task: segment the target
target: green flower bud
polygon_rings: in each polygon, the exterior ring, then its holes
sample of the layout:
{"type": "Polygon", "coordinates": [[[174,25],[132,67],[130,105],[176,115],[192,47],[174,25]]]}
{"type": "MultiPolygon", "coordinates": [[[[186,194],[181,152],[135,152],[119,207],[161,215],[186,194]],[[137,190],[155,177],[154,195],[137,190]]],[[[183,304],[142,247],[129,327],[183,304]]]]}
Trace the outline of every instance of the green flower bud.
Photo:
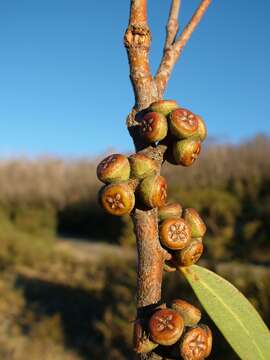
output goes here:
{"type": "Polygon", "coordinates": [[[101,189],[99,198],[101,205],[104,209],[106,211],[112,215],[118,216],[122,216],[130,213],[134,207],[135,203],[135,196],[133,191],[131,187],[126,183],[116,183],[105,186],[101,189]]]}
{"type": "Polygon", "coordinates": [[[169,309],[162,309],[155,312],[151,317],[149,321],[149,330],[150,338],[155,342],[161,345],[169,346],[172,345],[178,341],[182,334],[184,329],[184,322],[182,318],[176,311],[169,309]]]}
{"type": "Polygon", "coordinates": [[[198,120],[195,114],[186,109],[178,108],[171,113],[169,119],[169,124],[170,130],[173,135],[179,139],[184,139],[196,134],[196,132],[198,129],[198,120]]]}
{"type": "Polygon", "coordinates": [[[197,159],[201,149],[201,145],[200,141],[196,138],[187,138],[189,139],[180,140],[173,144],[173,154],[175,162],[184,166],[189,166],[193,164],[193,162],[197,159]]]}
{"type": "Polygon", "coordinates": [[[191,304],[181,299],[177,299],[172,302],[171,307],[173,309],[179,313],[182,317],[184,320],[185,326],[193,326],[197,324],[201,319],[201,311],[197,308],[191,304]]]}
{"type": "Polygon", "coordinates": [[[141,153],[135,153],[129,157],[129,159],[131,170],[131,177],[133,178],[142,179],[146,177],[154,174],[158,172],[159,170],[159,166],[156,161],[153,160],[145,155],[141,153]]]}
{"type": "Polygon", "coordinates": [[[203,142],[206,139],[207,135],[207,130],[206,125],[204,121],[201,116],[197,115],[196,116],[198,120],[198,129],[196,133],[201,138],[199,139],[203,142]]]}
{"type": "Polygon", "coordinates": [[[185,248],[189,244],[191,237],[191,232],[189,227],[184,219],[178,218],[168,218],[161,223],[159,230],[160,238],[160,242],[166,247],[170,249],[177,250],[185,248]]]}
{"type": "Polygon", "coordinates": [[[112,154],[101,161],[97,167],[97,176],[99,180],[105,183],[119,182],[128,180],[130,175],[130,167],[128,159],[123,155],[119,154],[112,154]]]}
{"type": "Polygon", "coordinates": [[[163,140],[166,136],[168,131],[168,126],[166,117],[162,114],[157,112],[147,112],[143,117],[140,125],[140,131],[141,135],[146,142],[151,143],[152,143],[163,140]]]}
{"type": "Polygon", "coordinates": [[[179,106],[176,101],[172,100],[160,100],[155,102],[150,105],[149,110],[152,111],[160,113],[166,116],[171,112],[179,107],[179,106]]]}
{"type": "Polygon", "coordinates": [[[206,226],[205,224],[196,210],[192,208],[188,208],[184,210],[184,212],[183,216],[186,221],[190,227],[191,231],[192,237],[203,237],[206,231],[206,226]]]}
{"type": "Polygon", "coordinates": [[[157,175],[153,175],[147,177],[143,179],[138,188],[138,193],[141,199],[145,205],[151,208],[160,207],[164,205],[166,201],[167,195],[167,183],[164,177],[157,175]]]}
{"type": "Polygon", "coordinates": [[[180,218],[182,215],[182,206],[178,203],[169,203],[159,208],[158,215],[159,221],[162,221],[168,218],[180,218]]]}
{"type": "Polygon", "coordinates": [[[173,254],[174,259],[178,266],[189,266],[195,264],[200,258],[203,252],[203,244],[200,238],[196,238],[198,239],[193,239],[187,247],[181,250],[177,251],[173,254]]]}

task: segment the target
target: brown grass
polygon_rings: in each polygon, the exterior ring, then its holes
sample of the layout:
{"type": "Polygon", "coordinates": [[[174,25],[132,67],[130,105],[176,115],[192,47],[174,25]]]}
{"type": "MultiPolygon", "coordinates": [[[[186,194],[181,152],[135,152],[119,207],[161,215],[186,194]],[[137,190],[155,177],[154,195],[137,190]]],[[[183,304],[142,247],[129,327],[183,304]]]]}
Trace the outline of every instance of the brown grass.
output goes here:
{"type": "Polygon", "coordinates": [[[0,203],[5,204],[37,204],[51,204],[60,209],[68,203],[76,202],[79,199],[92,198],[94,190],[97,186],[95,166],[91,160],[65,161],[60,159],[44,158],[40,158],[35,160],[25,159],[17,159],[2,161],[0,163],[0,203]]]}
{"type": "MultiPolygon", "coordinates": [[[[96,178],[96,161],[89,159],[66,160],[42,157],[34,160],[23,158],[0,161],[0,204],[52,204],[59,209],[71,203],[83,200],[96,199],[96,192],[100,184],[96,178]]],[[[270,176],[270,139],[263,136],[257,136],[248,142],[235,146],[229,145],[209,144],[204,147],[199,161],[187,170],[180,166],[173,166],[166,164],[163,172],[172,184],[177,184],[181,181],[181,186],[189,188],[224,183],[232,178],[250,178],[259,179],[266,175],[270,176]]]]}

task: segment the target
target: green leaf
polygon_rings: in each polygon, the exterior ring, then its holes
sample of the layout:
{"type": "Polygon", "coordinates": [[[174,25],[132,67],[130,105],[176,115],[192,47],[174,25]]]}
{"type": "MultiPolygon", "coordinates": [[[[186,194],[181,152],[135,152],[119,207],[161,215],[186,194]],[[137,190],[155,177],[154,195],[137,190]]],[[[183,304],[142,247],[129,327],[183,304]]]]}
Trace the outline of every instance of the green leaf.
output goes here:
{"type": "Polygon", "coordinates": [[[180,269],[190,284],[201,303],[209,315],[240,358],[244,360],[270,360],[270,334],[269,330],[255,309],[245,297],[231,284],[226,280],[211,271],[196,265],[181,268],[180,269]]]}

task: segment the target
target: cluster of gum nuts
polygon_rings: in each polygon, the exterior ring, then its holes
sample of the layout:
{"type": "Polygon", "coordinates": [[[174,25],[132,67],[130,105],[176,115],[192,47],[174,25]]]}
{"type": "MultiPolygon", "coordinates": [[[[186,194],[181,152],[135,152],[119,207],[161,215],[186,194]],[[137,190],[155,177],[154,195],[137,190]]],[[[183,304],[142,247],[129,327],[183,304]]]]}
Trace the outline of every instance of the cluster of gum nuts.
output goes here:
{"type": "Polygon", "coordinates": [[[146,319],[136,319],[134,327],[134,348],[137,353],[147,353],[153,350],[167,359],[179,359],[180,357],[186,360],[202,360],[206,358],[210,355],[212,347],[212,334],[210,328],[206,325],[199,323],[201,319],[201,313],[199,309],[182,299],[175,299],[168,309],[164,303],[153,310],[146,319]]]}
{"type": "MultiPolygon", "coordinates": [[[[146,152],[142,151],[127,157],[121,154],[112,154],[100,162],[97,168],[97,176],[104,184],[99,193],[99,200],[101,205],[109,214],[119,216],[130,214],[135,207],[147,209],[158,208],[159,230],[159,237],[161,245],[171,254],[171,260],[167,260],[164,265],[164,270],[169,272],[174,271],[180,266],[189,266],[197,262],[201,256],[203,251],[202,238],[206,231],[206,226],[197,211],[191,207],[184,210],[179,203],[167,203],[167,183],[165,178],[160,175],[160,164],[146,152]]],[[[155,146],[161,143],[166,144],[167,150],[165,154],[165,159],[174,164],[189,166],[197,159],[201,149],[201,143],[205,140],[207,132],[205,124],[201,117],[186,109],[180,108],[174,100],[163,100],[152,103],[139,120],[139,132],[144,142],[155,146]]],[[[170,346],[179,342],[181,336],[180,353],[184,360],[203,360],[210,354],[211,333],[207,326],[191,324],[186,315],[180,314],[182,310],[177,311],[175,303],[172,309],[161,309],[155,312],[147,324],[143,324],[140,331],[139,319],[135,326],[135,343],[140,344],[135,346],[136,352],[148,352],[159,345],[170,346]],[[182,337],[185,326],[194,326],[182,337]],[[142,335],[140,342],[138,333],[142,335]],[[147,341],[143,340],[146,333],[147,341]]],[[[200,314],[199,310],[182,300],[184,307],[191,306],[191,312],[200,314]]]]}

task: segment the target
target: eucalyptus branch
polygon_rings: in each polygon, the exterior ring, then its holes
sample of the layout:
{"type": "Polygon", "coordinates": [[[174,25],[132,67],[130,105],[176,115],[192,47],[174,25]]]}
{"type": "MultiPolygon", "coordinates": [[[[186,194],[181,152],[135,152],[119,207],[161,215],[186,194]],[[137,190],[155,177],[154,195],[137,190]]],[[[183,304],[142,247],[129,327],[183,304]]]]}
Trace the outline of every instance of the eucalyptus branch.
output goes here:
{"type": "MultiPolygon", "coordinates": [[[[133,139],[136,151],[142,153],[155,160],[160,168],[164,160],[163,157],[167,147],[166,145],[150,146],[144,143],[138,131],[139,125],[138,117],[153,102],[161,99],[168,79],[162,83],[164,69],[167,65],[170,49],[174,48],[173,53],[180,52],[178,40],[182,43],[181,37],[173,44],[178,30],[178,15],[180,7],[180,0],[172,0],[169,18],[167,28],[167,34],[164,51],[164,63],[161,67],[159,76],[154,80],[151,74],[149,63],[149,52],[151,41],[151,35],[147,20],[147,0],[131,0],[129,23],[125,33],[124,41],[128,56],[130,71],[130,77],[132,84],[135,97],[135,103],[133,108],[127,118],[127,124],[130,134],[133,139]]],[[[159,240],[158,227],[158,218],[157,209],[145,210],[136,207],[132,215],[136,237],[138,258],[137,275],[137,319],[143,319],[149,315],[149,309],[153,309],[159,305],[161,300],[161,291],[164,261],[171,259],[171,255],[162,247],[159,240]]],[[[140,360],[154,360],[158,355],[150,351],[149,353],[138,355],[140,360]]],[[[189,32],[185,30],[182,35],[186,39],[189,32]]]]}
{"type": "MultiPolygon", "coordinates": [[[[149,67],[149,53],[151,36],[147,21],[147,0],[131,0],[129,24],[125,34],[124,40],[128,55],[130,70],[130,76],[135,96],[135,105],[128,117],[127,123],[135,144],[136,151],[140,150],[144,153],[157,160],[160,165],[163,160],[164,149],[160,148],[152,148],[142,143],[136,135],[136,130],[137,122],[136,117],[138,112],[147,107],[154,101],[158,99],[155,82],[151,75],[149,67]]],[[[145,211],[139,209],[135,209],[133,216],[137,241],[138,257],[137,305],[140,312],[146,307],[159,303],[161,296],[161,290],[163,266],[164,259],[168,258],[168,253],[161,247],[158,236],[158,228],[157,213],[156,209],[145,211]]]]}
{"type": "Polygon", "coordinates": [[[200,154],[202,144],[207,136],[207,127],[201,116],[180,107],[175,100],[163,100],[162,97],[173,68],[183,49],[212,0],[203,0],[182,33],[177,39],[180,0],[172,0],[168,23],[163,57],[155,79],[152,78],[149,65],[149,53],[151,36],[147,21],[147,0],[131,0],[129,24],[125,34],[125,40],[130,66],[130,76],[134,91],[135,103],[127,119],[128,128],[134,142],[136,153],[128,157],[121,154],[112,154],[101,161],[97,167],[97,176],[105,185],[100,189],[99,196],[100,204],[109,214],[117,216],[132,215],[138,255],[137,268],[137,316],[134,322],[134,350],[139,360],[165,360],[170,358],[195,360],[208,358],[212,348],[212,333],[210,328],[201,322],[201,310],[183,299],[175,299],[169,303],[161,303],[161,292],[163,271],[181,271],[190,284],[201,303],[240,357],[244,359],[249,354],[254,354],[254,358],[268,358],[270,351],[270,340],[269,331],[257,313],[243,296],[231,284],[214,273],[200,266],[195,265],[203,253],[204,247],[203,241],[207,228],[205,223],[195,208],[182,208],[181,203],[167,203],[167,181],[160,173],[161,167],[165,159],[174,165],[191,166],[200,154]]]}

